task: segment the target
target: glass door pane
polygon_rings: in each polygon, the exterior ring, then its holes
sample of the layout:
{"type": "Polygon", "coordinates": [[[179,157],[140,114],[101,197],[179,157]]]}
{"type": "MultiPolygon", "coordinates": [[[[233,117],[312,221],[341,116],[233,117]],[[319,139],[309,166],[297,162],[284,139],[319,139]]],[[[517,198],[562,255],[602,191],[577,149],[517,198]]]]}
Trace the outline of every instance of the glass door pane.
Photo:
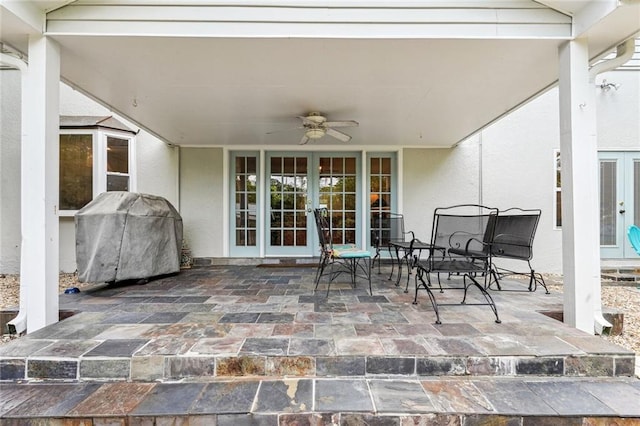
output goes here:
{"type": "Polygon", "coordinates": [[[311,246],[310,229],[310,215],[308,215],[308,206],[309,158],[308,154],[290,155],[271,154],[268,159],[268,173],[270,188],[268,197],[269,203],[267,239],[267,253],[271,255],[309,255],[311,246]]]}
{"type": "Polygon", "coordinates": [[[613,246],[617,244],[617,200],[618,196],[617,189],[617,160],[601,160],[600,163],[600,228],[600,246],[613,246]]]}
{"type": "Polygon", "coordinates": [[[357,182],[357,159],[355,155],[349,156],[330,156],[321,154],[318,158],[318,206],[329,209],[329,214],[334,244],[357,244],[358,218],[357,210],[358,205],[357,182]]]}

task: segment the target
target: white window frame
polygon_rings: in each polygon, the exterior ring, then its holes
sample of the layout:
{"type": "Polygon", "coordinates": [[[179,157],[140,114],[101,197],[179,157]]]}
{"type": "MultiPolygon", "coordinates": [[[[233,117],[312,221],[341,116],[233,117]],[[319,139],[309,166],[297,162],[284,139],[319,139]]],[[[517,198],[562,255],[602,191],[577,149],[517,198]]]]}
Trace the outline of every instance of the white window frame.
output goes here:
{"type": "MultiPolygon", "coordinates": [[[[99,128],[89,129],[77,128],[79,129],[60,129],[59,134],[92,135],[93,164],[92,169],[93,175],[92,200],[101,193],[106,192],[107,184],[107,138],[111,137],[126,140],[128,141],[129,170],[128,174],[129,180],[129,192],[137,192],[136,154],[136,139],[135,135],[125,132],[121,132],[99,128]]],[[[78,210],[59,210],[59,216],[64,217],[73,217],[78,210]]],[[[110,173],[116,175],[125,175],[117,173],[110,173]]]]}
{"type": "Polygon", "coordinates": [[[112,131],[98,131],[98,136],[100,140],[99,148],[102,155],[99,156],[98,161],[98,171],[97,175],[98,179],[98,193],[94,192],[94,199],[97,194],[106,191],[107,185],[107,175],[122,176],[128,176],[129,180],[129,192],[136,192],[137,187],[137,183],[134,178],[135,174],[133,169],[135,164],[135,136],[124,133],[112,131]],[[128,174],[112,172],[108,172],[107,167],[107,143],[108,137],[127,140],[128,144],[128,169],[129,167],[128,174]]]}

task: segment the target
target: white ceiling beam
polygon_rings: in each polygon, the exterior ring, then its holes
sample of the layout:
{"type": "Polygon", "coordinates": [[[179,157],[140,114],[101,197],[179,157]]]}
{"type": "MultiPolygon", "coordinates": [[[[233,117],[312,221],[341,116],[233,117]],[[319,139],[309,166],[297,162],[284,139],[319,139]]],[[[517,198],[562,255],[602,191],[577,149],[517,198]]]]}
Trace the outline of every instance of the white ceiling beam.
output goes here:
{"type": "Polygon", "coordinates": [[[427,6],[406,8],[388,7],[337,7],[243,6],[188,4],[180,5],[164,3],[160,5],[118,4],[90,3],[86,1],[75,3],[48,14],[47,35],[144,35],[222,37],[251,37],[380,38],[570,38],[572,18],[528,1],[502,2],[502,8],[490,1],[495,7],[469,7],[470,3],[487,5],[487,1],[465,2],[465,8],[456,2],[451,2],[455,7],[444,7],[440,1],[437,7],[427,6]]]}
{"type": "Polygon", "coordinates": [[[27,27],[26,31],[30,33],[37,33],[42,34],[44,30],[46,17],[45,13],[32,2],[23,0],[0,0],[0,14],[10,13],[22,22],[27,27]]]}
{"type": "Polygon", "coordinates": [[[589,2],[586,6],[579,10],[574,17],[574,37],[579,37],[583,35],[607,16],[617,9],[620,5],[619,0],[599,0],[589,2]]]}
{"type": "Polygon", "coordinates": [[[151,6],[139,5],[122,8],[112,6],[80,5],[63,8],[48,15],[48,21],[80,20],[103,21],[121,20],[126,21],[187,21],[240,22],[272,22],[276,23],[295,22],[343,22],[430,23],[459,22],[478,23],[497,22],[531,24],[569,24],[571,19],[550,9],[532,8],[431,8],[427,7],[419,8],[306,8],[278,7],[193,6],[151,6]]]}
{"type": "Polygon", "coordinates": [[[407,24],[400,25],[376,24],[305,24],[293,23],[286,26],[260,23],[188,23],[180,22],[176,23],[140,22],[133,25],[126,22],[94,22],[90,23],[76,21],[61,25],[52,22],[48,27],[47,35],[149,36],[186,37],[276,38],[330,38],[353,39],[425,39],[429,38],[448,39],[551,39],[564,40],[572,38],[570,29],[563,25],[548,25],[538,28],[525,28],[520,24],[501,25],[491,24],[407,24]]]}
{"type": "Polygon", "coordinates": [[[306,0],[185,0],[70,0],[68,1],[86,5],[147,5],[160,6],[164,5],[175,6],[185,6],[197,4],[203,6],[240,6],[261,7],[265,6],[288,7],[315,8],[332,7],[336,8],[351,7],[361,8],[374,7],[397,8],[413,7],[452,8],[464,8],[468,7],[479,8],[547,8],[535,0],[410,0],[370,0],[365,3],[361,0],[318,0],[314,1],[306,0]]]}

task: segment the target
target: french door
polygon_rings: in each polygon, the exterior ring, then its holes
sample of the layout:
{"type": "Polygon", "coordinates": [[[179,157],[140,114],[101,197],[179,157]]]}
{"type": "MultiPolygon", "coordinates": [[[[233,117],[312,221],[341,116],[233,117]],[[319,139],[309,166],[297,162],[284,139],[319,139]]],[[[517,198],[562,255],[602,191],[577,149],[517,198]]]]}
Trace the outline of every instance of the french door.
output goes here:
{"type": "Polygon", "coordinates": [[[640,152],[599,152],[599,171],[600,231],[601,257],[607,259],[637,258],[637,255],[631,246],[626,235],[628,227],[633,224],[640,225],[640,152]]]}
{"type": "Polygon", "coordinates": [[[266,162],[267,192],[265,231],[265,255],[270,256],[311,256],[317,253],[318,242],[313,215],[313,209],[323,207],[329,210],[334,239],[336,243],[357,243],[361,229],[360,218],[360,166],[359,153],[292,153],[272,152],[267,154],[266,162]]]}

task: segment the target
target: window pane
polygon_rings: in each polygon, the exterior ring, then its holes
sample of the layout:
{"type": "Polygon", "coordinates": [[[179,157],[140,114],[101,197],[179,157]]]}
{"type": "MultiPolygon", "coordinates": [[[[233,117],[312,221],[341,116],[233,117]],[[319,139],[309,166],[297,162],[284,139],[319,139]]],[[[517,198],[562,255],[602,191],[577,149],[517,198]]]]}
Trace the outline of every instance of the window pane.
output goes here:
{"type": "Polygon", "coordinates": [[[382,168],[381,173],[386,174],[391,174],[391,158],[382,158],[381,160],[382,164],[382,168]]]}
{"type": "Polygon", "coordinates": [[[371,158],[370,161],[370,173],[373,174],[379,174],[380,172],[380,159],[378,158],[371,158]]]}
{"type": "Polygon", "coordinates": [[[236,157],[236,173],[245,173],[245,157],[236,157]]]}
{"type": "Polygon", "coordinates": [[[129,173],[128,160],[129,157],[128,152],[128,140],[109,137],[107,139],[107,172],[129,173]]]}
{"type": "Polygon", "coordinates": [[[247,157],[247,173],[252,174],[256,174],[257,172],[257,161],[256,157],[247,157]]]}
{"type": "Polygon", "coordinates": [[[562,218],[561,197],[561,192],[557,190],[556,195],[556,227],[559,228],[562,226],[562,218]]]}
{"type": "Polygon", "coordinates": [[[296,233],[296,245],[299,246],[305,246],[307,243],[307,235],[306,230],[297,230],[296,233]]]}
{"type": "Polygon", "coordinates": [[[600,161],[600,245],[616,245],[617,227],[617,205],[616,201],[617,195],[617,181],[616,177],[617,173],[617,165],[615,161],[600,161]]]}
{"type": "Polygon", "coordinates": [[[295,159],[291,157],[285,157],[284,160],[284,174],[288,175],[292,175],[295,173],[294,162],[295,159]]]}
{"type": "Polygon", "coordinates": [[[236,245],[237,245],[241,246],[246,245],[245,234],[246,233],[242,230],[237,230],[236,233],[236,245]]]}
{"type": "Polygon", "coordinates": [[[127,176],[111,175],[107,175],[107,191],[129,191],[129,177],[127,176]]]}
{"type": "Polygon", "coordinates": [[[59,203],[60,210],[78,210],[92,200],[93,184],[93,166],[92,135],[60,135],[60,165],[59,176],[60,180],[59,203]]]}
{"type": "Polygon", "coordinates": [[[349,157],[344,159],[345,163],[344,173],[349,174],[356,174],[356,159],[353,157],[349,157]]]}

